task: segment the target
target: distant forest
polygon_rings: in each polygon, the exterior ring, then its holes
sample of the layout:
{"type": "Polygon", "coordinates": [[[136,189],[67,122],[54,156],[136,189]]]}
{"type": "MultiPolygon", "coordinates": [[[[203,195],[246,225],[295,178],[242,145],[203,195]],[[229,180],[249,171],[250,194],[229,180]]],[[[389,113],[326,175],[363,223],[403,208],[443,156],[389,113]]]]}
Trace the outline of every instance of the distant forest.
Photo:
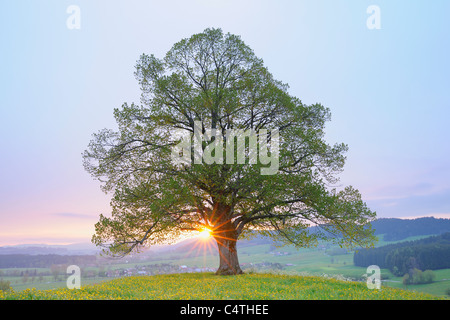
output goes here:
{"type": "Polygon", "coordinates": [[[402,240],[408,237],[422,235],[435,235],[450,232],[450,219],[440,219],[432,217],[423,217],[425,218],[409,219],[383,218],[371,223],[376,235],[384,234],[383,240],[388,241],[395,241],[402,240]]]}
{"type": "Polygon", "coordinates": [[[427,270],[432,270],[450,268],[450,231],[438,236],[434,236],[419,240],[402,242],[396,244],[392,244],[376,248],[364,249],[356,251],[354,255],[354,264],[357,266],[366,267],[370,265],[377,265],[381,268],[388,268],[395,276],[402,276],[407,273],[412,269],[427,270]]]}
{"type": "Polygon", "coordinates": [[[97,258],[93,255],[73,255],[75,256],[53,254],[43,255],[12,254],[6,255],[0,255],[0,268],[13,268],[17,267],[24,268],[47,268],[53,265],[84,265],[95,264],[97,258]]]}

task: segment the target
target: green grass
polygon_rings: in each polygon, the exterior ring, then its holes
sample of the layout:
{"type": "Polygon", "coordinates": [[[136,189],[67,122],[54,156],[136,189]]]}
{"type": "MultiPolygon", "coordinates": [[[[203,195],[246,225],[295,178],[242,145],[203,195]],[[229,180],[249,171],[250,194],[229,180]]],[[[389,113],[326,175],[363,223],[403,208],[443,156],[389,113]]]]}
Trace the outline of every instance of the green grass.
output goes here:
{"type": "MultiPolygon", "coordinates": [[[[279,263],[283,265],[283,270],[276,272],[289,275],[332,276],[336,278],[359,279],[366,273],[366,268],[353,266],[353,252],[333,256],[327,255],[325,250],[318,248],[305,248],[297,250],[292,245],[274,249],[269,243],[251,246],[243,246],[238,249],[240,263],[249,265],[262,262],[279,263]],[[272,255],[272,251],[289,252],[289,255],[278,256],[272,255]],[[294,264],[287,267],[286,264],[294,264]]],[[[212,248],[205,250],[200,246],[194,249],[188,247],[184,253],[177,253],[170,252],[152,255],[151,260],[135,261],[128,263],[118,261],[104,267],[113,269],[147,265],[152,264],[170,263],[174,265],[186,265],[192,267],[206,267],[217,268],[219,261],[218,255],[212,248]]],[[[402,285],[402,278],[393,276],[388,269],[381,269],[382,279],[388,279],[387,283],[383,281],[384,286],[427,293],[447,298],[446,292],[450,285],[450,275],[450,269],[434,270],[436,277],[435,282],[428,284],[406,286],[402,285]]],[[[55,282],[52,276],[45,276],[43,281],[30,281],[23,283],[21,277],[0,277],[11,282],[11,285],[16,292],[27,289],[35,288],[39,290],[66,288],[65,274],[63,280],[55,282]]],[[[90,278],[82,277],[82,284],[92,284],[110,280],[110,278],[90,278]]],[[[375,245],[378,246],[393,243],[381,240],[375,245]]],[[[13,270],[26,271],[22,269],[4,269],[4,274],[13,270]]],[[[50,272],[49,269],[37,269],[38,272],[50,272]]],[[[263,269],[258,272],[270,272],[270,270],[263,269]]],[[[413,240],[420,237],[413,237],[404,240],[413,240]]],[[[96,269],[96,267],[90,267],[85,269],[96,269]]],[[[247,269],[248,273],[254,269],[247,269]]],[[[337,248],[332,246],[327,249],[337,248]]]]}
{"type": "Polygon", "coordinates": [[[247,274],[235,276],[217,276],[211,273],[199,273],[195,274],[175,274],[151,276],[125,277],[90,285],[85,285],[80,289],[71,290],[64,288],[49,290],[26,289],[22,291],[7,293],[0,293],[0,299],[42,299],[46,300],[59,299],[67,300],[72,299],[82,300],[89,299],[153,299],[157,300],[190,299],[212,300],[233,299],[250,299],[267,300],[271,299],[284,300],[353,300],[410,300],[439,299],[439,297],[427,294],[394,288],[384,287],[379,290],[369,290],[364,283],[344,281],[322,277],[266,274],[247,274]]]}
{"type": "Polygon", "coordinates": [[[436,278],[433,282],[428,284],[412,285],[405,286],[402,282],[402,277],[390,277],[389,282],[385,282],[387,286],[397,288],[422,292],[444,297],[446,296],[446,292],[450,287],[450,269],[444,269],[440,270],[433,270],[434,275],[435,273],[436,278]]]}
{"type": "MultiPolygon", "coordinates": [[[[52,277],[46,277],[47,279],[41,282],[37,281],[33,282],[34,283],[29,282],[25,283],[20,282],[20,277],[17,283],[11,283],[11,287],[12,287],[14,291],[20,291],[33,288],[40,290],[48,290],[60,288],[67,288],[67,279],[55,281],[52,277]]],[[[100,278],[83,278],[81,281],[85,284],[96,284],[101,282],[111,280],[107,278],[100,278]]],[[[12,278],[4,278],[9,280],[12,278]]]]}

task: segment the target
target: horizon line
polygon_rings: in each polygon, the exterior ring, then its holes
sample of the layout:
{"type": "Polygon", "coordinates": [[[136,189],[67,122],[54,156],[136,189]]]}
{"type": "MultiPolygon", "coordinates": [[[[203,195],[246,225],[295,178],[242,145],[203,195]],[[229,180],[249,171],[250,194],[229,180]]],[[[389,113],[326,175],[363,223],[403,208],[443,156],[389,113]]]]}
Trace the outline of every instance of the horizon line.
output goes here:
{"type": "MultiPolygon", "coordinates": [[[[10,241],[6,240],[0,242],[0,247],[19,246],[58,246],[81,245],[85,245],[89,244],[95,246],[90,240],[89,238],[80,238],[75,241],[71,241],[67,239],[63,239],[59,238],[58,240],[54,241],[48,238],[40,238],[35,240],[25,240],[20,242],[14,241],[10,241]]],[[[382,217],[375,219],[391,219],[412,220],[422,218],[448,219],[450,219],[450,213],[434,213],[434,214],[400,217],[382,217]]],[[[182,241],[187,238],[183,238],[176,242],[177,243],[182,241]]],[[[194,238],[195,236],[191,237],[194,238]]]]}

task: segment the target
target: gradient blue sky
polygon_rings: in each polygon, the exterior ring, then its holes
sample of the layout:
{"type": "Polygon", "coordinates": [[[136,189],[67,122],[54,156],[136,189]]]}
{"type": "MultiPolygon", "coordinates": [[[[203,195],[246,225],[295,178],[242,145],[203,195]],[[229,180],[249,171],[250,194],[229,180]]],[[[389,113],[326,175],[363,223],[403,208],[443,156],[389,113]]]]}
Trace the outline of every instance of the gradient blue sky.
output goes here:
{"type": "Polygon", "coordinates": [[[112,110],[126,102],[139,102],[140,91],[133,75],[135,63],[141,53],[149,53],[162,57],[174,43],[208,27],[220,27],[223,31],[238,34],[262,59],[276,78],[290,85],[290,92],[308,104],[319,102],[331,109],[332,119],[327,128],[327,139],[331,142],[346,142],[350,148],[341,183],[359,189],[368,205],[381,217],[450,216],[450,128],[450,0],[400,0],[393,1],[371,0],[260,1],[240,0],[154,1],[2,0],[0,11],[1,70],[0,143],[0,245],[24,243],[65,243],[89,241],[99,213],[109,213],[109,198],[83,169],[81,155],[93,133],[100,129],[114,127],[112,110]],[[69,30],[66,26],[68,5],[78,5],[81,10],[81,30],[69,30]],[[378,5],[381,10],[381,30],[369,30],[366,25],[368,5],[378,5]]]}

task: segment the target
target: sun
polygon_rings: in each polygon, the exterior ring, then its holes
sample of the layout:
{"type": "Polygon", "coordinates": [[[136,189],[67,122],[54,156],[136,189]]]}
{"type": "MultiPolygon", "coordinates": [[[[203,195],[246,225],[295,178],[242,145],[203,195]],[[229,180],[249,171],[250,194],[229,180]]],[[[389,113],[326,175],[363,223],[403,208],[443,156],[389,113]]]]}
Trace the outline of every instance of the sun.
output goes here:
{"type": "Polygon", "coordinates": [[[207,228],[203,228],[199,233],[199,237],[204,240],[206,240],[210,238],[211,236],[211,232],[213,231],[207,228]]]}

